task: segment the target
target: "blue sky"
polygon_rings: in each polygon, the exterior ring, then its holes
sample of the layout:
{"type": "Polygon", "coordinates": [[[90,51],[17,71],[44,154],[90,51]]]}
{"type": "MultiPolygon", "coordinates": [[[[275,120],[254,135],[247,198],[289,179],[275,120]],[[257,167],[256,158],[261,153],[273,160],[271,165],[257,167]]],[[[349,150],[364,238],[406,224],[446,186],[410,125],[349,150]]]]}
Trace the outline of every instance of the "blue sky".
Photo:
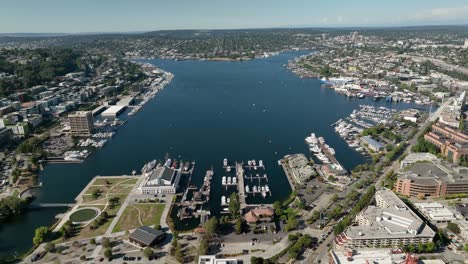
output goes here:
{"type": "Polygon", "coordinates": [[[348,26],[392,26],[409,25],[468,24],[468,0],[315,0],[166,0],[162,1],[158,0],[0,0],[0,33],[29,32],[27,33],[50,32],[76,33],[81,32],[111,32],[144,31],[166,29],[199,29],[246,28],[312,26],[321,27],[348,26]]]}

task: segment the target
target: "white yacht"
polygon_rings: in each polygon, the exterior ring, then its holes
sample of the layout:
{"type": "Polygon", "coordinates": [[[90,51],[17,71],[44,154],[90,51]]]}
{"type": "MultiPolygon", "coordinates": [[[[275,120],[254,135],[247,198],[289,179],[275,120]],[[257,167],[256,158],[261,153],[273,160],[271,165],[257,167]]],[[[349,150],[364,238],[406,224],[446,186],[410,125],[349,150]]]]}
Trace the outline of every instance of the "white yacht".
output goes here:
{"type": "Polygon", "coordinates": [[[226,204],[226,198],[227,197],[223,196],[221,198],[221,204],[224,205],[226,204]]]}
{"type": "Polygon", "coordinates": [[[265,190],[266,192],[270,192],[269,186],[267,185],[265,185],[265,190]]]}
{"type": "Polygon", "coordinates": [[[229,186],[232,182],[232,181],[231,177],[228,177],[227,179],[227,183],[229,186]]]}
{"type": "Polygon", "coordinates": [[[222,184],[225,185],[226,183],[226,176],[223,176],[222,179],[222,184]]]}
{"type": "Polygon", "coordinates": [[[259,167],[263,167],[263,160],[259,160],[259,167]]]}
{"type": "Polygon", "coordinates": [[[232,179],[232,184],[237,184],[237,179],[238,178],[234,177],[232,179]]]}
{"type": "Polygon", "coordinates": [[[245,191],[248,193],[250,189],[248,185],[245,187],[245,191]]]}
{"type": "Polygon", "coordinates": [[[228,162],[227,158],[226,157],[223,161],[223,166],[227,166],[228,162]]]}
{"type": "Polygon", "coordinates": [[[248,160],[247,164],[248,162],[248,166],[252,166],[252,161],[250,160],[248,160]]]}

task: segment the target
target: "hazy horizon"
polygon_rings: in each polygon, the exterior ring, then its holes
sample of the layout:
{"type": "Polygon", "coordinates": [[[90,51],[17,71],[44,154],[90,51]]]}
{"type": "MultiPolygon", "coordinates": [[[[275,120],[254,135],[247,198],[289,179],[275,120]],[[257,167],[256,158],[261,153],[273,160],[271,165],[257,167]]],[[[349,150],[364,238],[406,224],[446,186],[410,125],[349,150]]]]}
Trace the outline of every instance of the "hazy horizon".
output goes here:
{"type": "Polygon", "coordinates": [[[7,34],[23,33],[32,34],[36,33],[69,34],[96,33],[127,33],[166,30],[203,30],[236,29],[293,28],[392,27],[451,25],[468,25],[468,2],[460,0],[439,1],[435,0],[419,0],[409,1],[397,0],[390,2],[377,2],[369,0],[351,1],[330,0],[326,2],[315,2],[305,0],[277,1],[268,1],[264,0],[254,1],[240,0],[236,2],[219,0],[181,1],[176,2],[141,0],[130,1],[120,0],[109,0],[93,1],[89,0],[73,1],[49,0],[40,1],[26,0],[18,1],[4,0],[0,12],[0,33],[7,34]]]}

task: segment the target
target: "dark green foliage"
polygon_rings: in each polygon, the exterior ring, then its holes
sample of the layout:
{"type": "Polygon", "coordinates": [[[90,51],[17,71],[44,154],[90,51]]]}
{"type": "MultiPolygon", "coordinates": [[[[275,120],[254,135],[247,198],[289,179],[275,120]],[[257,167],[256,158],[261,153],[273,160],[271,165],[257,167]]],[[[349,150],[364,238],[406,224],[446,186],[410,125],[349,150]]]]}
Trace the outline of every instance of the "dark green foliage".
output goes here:
{"type": "Polygon", "coordinates": [[[461,231],[459,226],[458,225],[458,224],[451,222],[450,221],[447,225],[447,229],[454,233],[455,234],[460,234],[461,231]]]}
{"type": "Polygon", "coordinates": [[[0,200],[0,222],[14,216],[22,214],[27,209],[28,201],[26,200],[21,199],[15,196],[9,196],[0,200]]]}
{"type": "Polygon", "coordinates": [[[48,83],[55,80],[58,76],[62,76],[68,73],[79,70],[81,65],[78,59],[82,54],[70,49],[36,49],[34,50],[12,50],[8,51],[9,55],[23,57],[24,61],[23,63],[12,63],[5,60],[5,57],[0,56],[0,72],[6,72],[15,75],[15,78],[10,78],[0,79],[0,96],[7,96],[13,93],[17,90],[22,89],[29,88],[36,85],[48,83]]]}

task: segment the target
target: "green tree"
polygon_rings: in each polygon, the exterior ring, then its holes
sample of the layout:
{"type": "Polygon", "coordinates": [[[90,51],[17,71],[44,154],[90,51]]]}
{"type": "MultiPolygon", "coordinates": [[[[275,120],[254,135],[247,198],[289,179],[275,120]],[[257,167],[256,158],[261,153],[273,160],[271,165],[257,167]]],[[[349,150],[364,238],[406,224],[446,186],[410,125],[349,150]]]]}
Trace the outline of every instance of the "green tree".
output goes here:
{"type": "Polygon", "coordinates": [[[455,234],[460,234],[461,231],[459,226],[458,225],[458,224],[451,222],[450,221],[447,225],[447,229],[454,233],[455,234]]]}
{"type": "Polygon", "coordinates": [[[283,214],[282,205],[280,201],[276,201],[275,203],[274,201],[273,207],[276,216],[279,217],[283,214]]]}
{"type": "Polygon", "coordinates": [[[203,237],[200,242],[198,252],[199,257],[201,255],[206,255],[208,254],[209,242],[207,238],[203,237]]]}
{"type": "Polygon", "coordinates": [[[211,237],[215,235],[217,233],[218,229],[218,221],[216,217],[213,217],[206,221],[204,226],[206,233],[207,236],[211,237]]]}
{"type": "Polygon", "coordinates": [[[112,249],[108,247],[107,247],[104,252],[104,257],[108,259],[111,259],[113,255],[112,249]]]}
{"type": "Polygon", "coordinates": [[[143,252],[144,258],[145,256],[148,260],[149,259],[154,257],[154,252],[151,248],[147,247],[146,247],[143,252]]]}
{"type": "Polygon", "coordinates": [[[44,226],[42,226],[37,228],[36,227],[34,238],[33,236],[33,241],[34,245],[38,245],[42,243],[47,241],[49,238],[51,233],[48,227],[44,226]]]}
{"type": "Polygon", "coordinates": [[[105,237],[103,237],[101,241],[101,243],[102,247],[107,248],[111,247],[111,244],[109,238],[105,237]]]}
{"type": "Polygon", "coordinates": [[[240,212],[240,203],[238,194],[236,192],[232,192],[230,196],[229,207],[229,211],[231,215],[233,218],[239,216],[240,212]]]}
{"type": "Polygon", "coordinates": [[[235,227],[236,234],[241,234],[243,230],[243,221],[241,217],[239,215],[236,220],[235,227]]]}
{"type": "Polygon", "coordinates": [[[177,244],[177,246],[175,250],[175,256],[178,262],[183,263],[184,261],[184,255],[182,251],[181,245],[179,244],[177,244]]]}
{"type": "Polygon", "coordinates": [[[92,245],[96,245],[96,241],[93,237],[91,240],[90,238],[90,244],[92,245]]]}

